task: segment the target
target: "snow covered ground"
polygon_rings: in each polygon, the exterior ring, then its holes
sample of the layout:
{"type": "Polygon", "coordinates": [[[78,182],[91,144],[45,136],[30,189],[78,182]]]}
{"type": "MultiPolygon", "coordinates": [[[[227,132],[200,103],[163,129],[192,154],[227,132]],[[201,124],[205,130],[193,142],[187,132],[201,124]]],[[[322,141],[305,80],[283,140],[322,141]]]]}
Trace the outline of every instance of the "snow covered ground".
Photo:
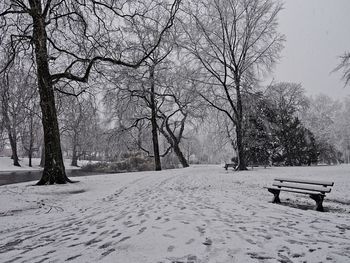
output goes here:
{"type": "Polygon", "coordinates": [[[350,262],[350,165],[337,166],[276,168],[258,168],[244,172],[225,171],[221,166],[195,166],[190,168],[155,172],[145,172],[81,177],[79,183],[74,184],[47,186],[33,186],[29,183],[25,183],[0,187],[0,262],[126,262],[161,263],[180,262],[187,263],[220,262],[350,262]],[[262,187],[270,185],[273,178],[278,176],[300,177],[335,181],[335,185],[324,201],[325,213],[313,211],[314,202],[306,196],[281,192],[282,205],[271,204],[272,195],[262,187]]]}
{"type": "MultiPolygon", "coordinates": [[[[15,166],[13,164],[13,160],[9,157],[0,157],[0,172],[17,171],[30,171],[39,170],[43,169],[39,166],[40,164],[40,158],[33,158],[32,161],[32,167],[29,167],[29,163],[28,158],[20,158],[20,163],[21,167],[15,166]]],[[[66,169],[81,169],[70,165],[71,161],[70,159],[65,159],[64,161],[66,169]]],[[[87,163],[89,161],[78,161],[78,165],[80,166],[87,163]]]]}

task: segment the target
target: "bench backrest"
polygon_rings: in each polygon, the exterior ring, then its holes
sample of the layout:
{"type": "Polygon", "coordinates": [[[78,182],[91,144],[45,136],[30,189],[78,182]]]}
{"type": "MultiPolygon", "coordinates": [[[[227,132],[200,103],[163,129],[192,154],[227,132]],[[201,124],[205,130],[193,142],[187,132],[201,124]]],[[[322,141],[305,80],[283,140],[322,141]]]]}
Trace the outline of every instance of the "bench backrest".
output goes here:
{"type": "Polygon", "coordinates": [[[333,186],[335,182],[327,181],[310,180],[295,178],[275,178],[274,181],[278,181],[282,183],[285,182],[297,183],[306,184],[317,185],[321,185],[325,187],[328,186],[333,186]]]}

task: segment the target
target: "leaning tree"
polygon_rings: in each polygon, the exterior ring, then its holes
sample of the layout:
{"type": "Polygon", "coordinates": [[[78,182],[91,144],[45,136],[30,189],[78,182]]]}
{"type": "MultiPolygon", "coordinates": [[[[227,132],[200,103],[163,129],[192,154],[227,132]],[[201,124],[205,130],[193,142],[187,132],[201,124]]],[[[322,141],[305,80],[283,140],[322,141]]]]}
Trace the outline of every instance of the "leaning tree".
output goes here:
{"type": "Polygon", "coordinates": [[[258,74],[270,69],[277,59],[283,46],[284,36],[277,32],[277,16],[283,6],[279,1],[269,0],[201,0],[189,4],[188,13],[182,20],[186,37],[183,41],[183,46],[202,68],[196,79],[202,83],[202,88],[198,91],[200,95],[209,105],[225,114],[235,127],[237,150],[239,162],[238,170],[246,170],[245,147],[243,137],[243,121],[244,115],[242,94],[253,85],[258,74]]]}
{"type": "Polygon", "coordinates": [[[14,60],[24,52],[32,50],[36,68],[36,75],[41,107],[45,147],[45,164],[42,176],[38,185],[71,182],[66,175],[63,161],[55,101],[55,91],[59,91],[67,94],[78,95],[70,89],[72,81],[87,82],[97,63],[116,65],[132,68],[138,67],[150,56],[160,43],[163,36],[172,25],[181,0],[166,1],[148,0],[123,1],[103,0],[96,1],[76,0],[3,0],[0,4],[0,40],[2,57],[6,60],[5,66],[0,70],[0,74],[13,64],[14,60]],[[140,52],[138,44],[131,28],[140,24],[140,19],[154,22],[152,15],[155,9],[161,9],[163,15],[157,19],[159,26],[157,38],[149,41],[145,44],[147,52],[140,52]]]}

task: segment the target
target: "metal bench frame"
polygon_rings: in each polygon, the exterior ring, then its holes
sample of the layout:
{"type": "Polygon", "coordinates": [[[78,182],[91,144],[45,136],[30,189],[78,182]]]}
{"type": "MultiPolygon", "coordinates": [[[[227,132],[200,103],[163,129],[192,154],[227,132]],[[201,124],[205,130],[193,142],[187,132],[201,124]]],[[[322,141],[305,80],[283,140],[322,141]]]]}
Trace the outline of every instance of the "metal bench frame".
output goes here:
{"type": "Polygon", "coordinates": [[[272,187],[266,187],[270,193],[274,194],[273,203],[281,203],[279,196],[280,192],[283,191],[309,195],[311,199],[313,199],[316,203],[316,210],[323,212],[324,210],[323,205],[323,201],[326,193],[332,192],[330,187],[334,185],[334,182],[309,180],[288,178],[275,178],[272,187]]]}
{"type": "Polygon", "coordinates": [[[236,163],[225,163],[225,167],[224,165],[225,170],[228,170],[228,167],[233,167],[235,169],[237,165],[236,163]]]}

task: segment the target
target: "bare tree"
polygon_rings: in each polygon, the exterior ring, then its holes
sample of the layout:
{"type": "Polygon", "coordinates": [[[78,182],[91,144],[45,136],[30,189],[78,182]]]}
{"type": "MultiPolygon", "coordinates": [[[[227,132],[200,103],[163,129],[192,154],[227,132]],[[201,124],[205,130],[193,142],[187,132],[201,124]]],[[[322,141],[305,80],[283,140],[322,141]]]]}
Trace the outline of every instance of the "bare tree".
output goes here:
{"type": "Polygon", "coordinates": [[[159,130],[167,140],[171,146],[183,167],[188,167],[189,165],[180,147],[181,139],[182,141],[185,128],[185,124],[188,117],[188,113],[184,109],[178,102],[176,99],[178,108],[167,112],[163,112],[160,108],[158,111],[162,122],[159,128],[159,130]],[[176,120],[172,120],[173,117],[176,120]]]}
{"type": "Polygon", "coordinates": [[[21,60],[16,62],[15,66],[7,70],[2,76],[0,84],[1,99],[0,103],[1,105],[1,111],[3,119],[3,123],[6,129],[12,152],[13,161],[15,166],[20,166],[19,162],[18,151],[20,148],[21,137],[23,130],[22,128],[28,119],[27,113],[28,114],[30,107],[35,101],[35,80],[31,77],[32,72],[23,65],[23,61],[21,60]]]}
{"type": "MultiPolygon", "coordinates": [[[[150,131],[151,133],[152,151],[142,146],[142,140],[137,140],[139,148],[154,158],[154,162],[155,170],[158,171],[162,169],[161,158],[169,152],[170,148],[166,149],[162,155],[160,151],[158,115],[158,110],[161,105],[161,95],[163,88],[161,84],[164,72],[168,70],[170,62],[168,57],[173,50],[173,46],[174,32],[170,31],[164,36],[163,41],[155,51],[146,59],[144,63],[137,71],[129,72],[124,72],[124,79],[116,79],[112,80],[115,85],[115,94],[117,94],[117,101],[122,99],[122,103],[132,107],[133,111],[128,113],[127,121],[133,120],[131,124],[125,124],[119,123],[120,129],[130,131],[132,127],[141,132],[140,128],[144,128],[145,122],[149,122],[150,131]]],[[[141,44],[140,51],[146,55],[148,51],[147,42],[151,39],[156,39],[159,32],[159,26],[157,22],[150,23],[146,20],[141,20],[142,23],[138,24],[135,28],[135,32],[137,36],[138,40],[141,44]]],[[[155,11],[154,16],[156,22],[162,14],[155,11]]],[[[118,116],[120,121],[125,115],[125,109],[123,113],[118,116]]]]}
{"type": "Polygon", "coordinates": [[[256,81],[257,74],[270,69],[278,58],[283,45],[284,37],[277,32],[277,16],[283,6],[279,1],[267,0],[262,1],[258,0],[202,0],[195,3],[190,3],[189,9],[192,10],[183,22],[187,37],[183,45],[196,60],[202,68],[196,80],[202,82],[202,88],[198,91],[200,95],[209,105],[225,114],[233,122],[236,132],[237,149],[239,162],[238,170],[246,170],[246,165],[243,137],[243,104],[242,93],[249,92],[256,81]]]}
{"type": "MultiPolygon", "coordinates": [[[[161,57],[159,52],[155,51],[150,57],[143,67],[136,71],[127,73],[123,82],[119,81],[114,91],[112,92],[116,98],[112,100],[118,120],[116,124],[116,133],[120,133],[129,132],[131,137],[135,131],[137,135],[134,141],[137,144],[138,148],[146,153],[154,159],[154,167],[156,171],[160,171],[162,169],[161,162],[161,158],[169,152],[170,148],[163,153],[160,152],[159,140],[158,109],[160,107],[159,74],[159,65],[165,57],[161,57]],[[151,146],[152,150],[149,149],[148,145],[145,146],[144,141],[140,136],[144,137],[146,131],[150,133],[151,146]]],[[[111,101],[111,96],[109,92],[107,101],[111,101]]]]}
{"type": "Polygon", "coordinates": [[[151,64],[149,67],[149,74],[148,78],[149,82],[149,87],[146,91],[144,98],[151,111],[150,119],[151,125],[152,137],[153,147],[153,151],[155,163],[155,170],[158,171],[162,169],[161,166],[160,154],[158,134],[157,114],[157,110],[159,106],[158,104],[157,106],[156,91],[156,82],[155,69],[156,65],[160,63],[161,59],[154,57],[153,58],[151,64]]]}
{"type": "Polygon", "coordinates": [[[26,153],[28,157],[29,163],[28,162],[29,167],[32,167],[32,162],[33,154],[39,150],[39,146],[42,141],[42,130],[40,108],[37,93],[35,89],[32,89],[31,94],[30,100],[24,105],[25,114],[25,118],[21,125],[19,125],[21,128],[21,135],[22,147],[26,153]]]}
{"type": "Polygon", "coordinates": [[[71,93],[71,91],[61,90],[55,84],[64,82],[68,84],[72,81],[87,82],[93,68],[97,62],[133,68],[140,66],[154,51],[161,41],[164,34],[173,24],[174,17],[179,7],[180,0],[175,0],[171,3],[165,2],[161,4],[157,1],[138,1],[124,2],[104,0],[98,1],[87,1],[83,0],[73,1],[64,0],[60,1],[22,0],[5,0],[0,3],[0,23],[1,43],[7,59],[6,68],[12,63],[15,57],[19,55],[21,51],[31,49],[34,54],[42,115],[42,121],[44,130],[45,152],[45,167],[38,185],[71,182],[65,174],[55,102],[54,89],[66,93],[71,93]],[[138,46],[135,42],[131,28],[139,23],[140,18],[153,21],[152,11],[159,8],[163,9],[163,15],[158,21],[160,29],[156,39],[147,43],[147,54],[138,52],[138,46]]]}
{"type": "Polygon", "coordinates": [[[205,108],[206,107],[196,92],[197,83],[192,81],[192,77],[193,71],[186,66],[187,60],[178,54],[178,63],[173,62],[171,66],[166,70],[161,77],[162,81],[161,84],[162,88],[161,92],[157,94],[160,101],[157,113],[160,119],[159,130],[171,146],[174,153],[183,167],[188,167],[189,164],[183,151],[184,142],[186,139],[186,133],[188,129],[193,128],[195,120],[203,120],[206,113],[205,108]]]}
{"type": "Polygon", "coordinates": [[[72,156],[71,165],[74,166],[78,166],[78,159],[85,154],[90,150],[94,149],[94,141],[93,137],[96,136],[96,132],[98,124],[97,107],[94,100],[94,96],[90,95],[89,96],[71,97],[62,98],[63,102],[63,113],[59,117],[61,125],[61,132],[64,138],[67,142],[67,147],[70,151],[72,156]]]}
{"type": "Polygon", "coordinates": [[[1,109],[3,120],[4,125],[7,131],[8,137],[10,144],[12,152],[13,166],[21,166],[19,162],[18,151],[18,129],[17,131],[18,125],[18,115],[17,108],[18,104],[10,98],[9,90],[10,90],[8,78],[5,78],[8,80],[2,82],[1,89],[2,92],[1,97],[2,98],[1,103],[1,109]]]}
{"type": "Polygon", "coordinates": [[[282,122],[284,116],[300,115],[300,113],[306,110],[309,104],[309,100],[305,95],[305,91],[302,87],[301,84],[285,82],[273,84],[267,87],[264,93],[265,96],[276,111],[276,113],[279,117],[282,122]]]}

